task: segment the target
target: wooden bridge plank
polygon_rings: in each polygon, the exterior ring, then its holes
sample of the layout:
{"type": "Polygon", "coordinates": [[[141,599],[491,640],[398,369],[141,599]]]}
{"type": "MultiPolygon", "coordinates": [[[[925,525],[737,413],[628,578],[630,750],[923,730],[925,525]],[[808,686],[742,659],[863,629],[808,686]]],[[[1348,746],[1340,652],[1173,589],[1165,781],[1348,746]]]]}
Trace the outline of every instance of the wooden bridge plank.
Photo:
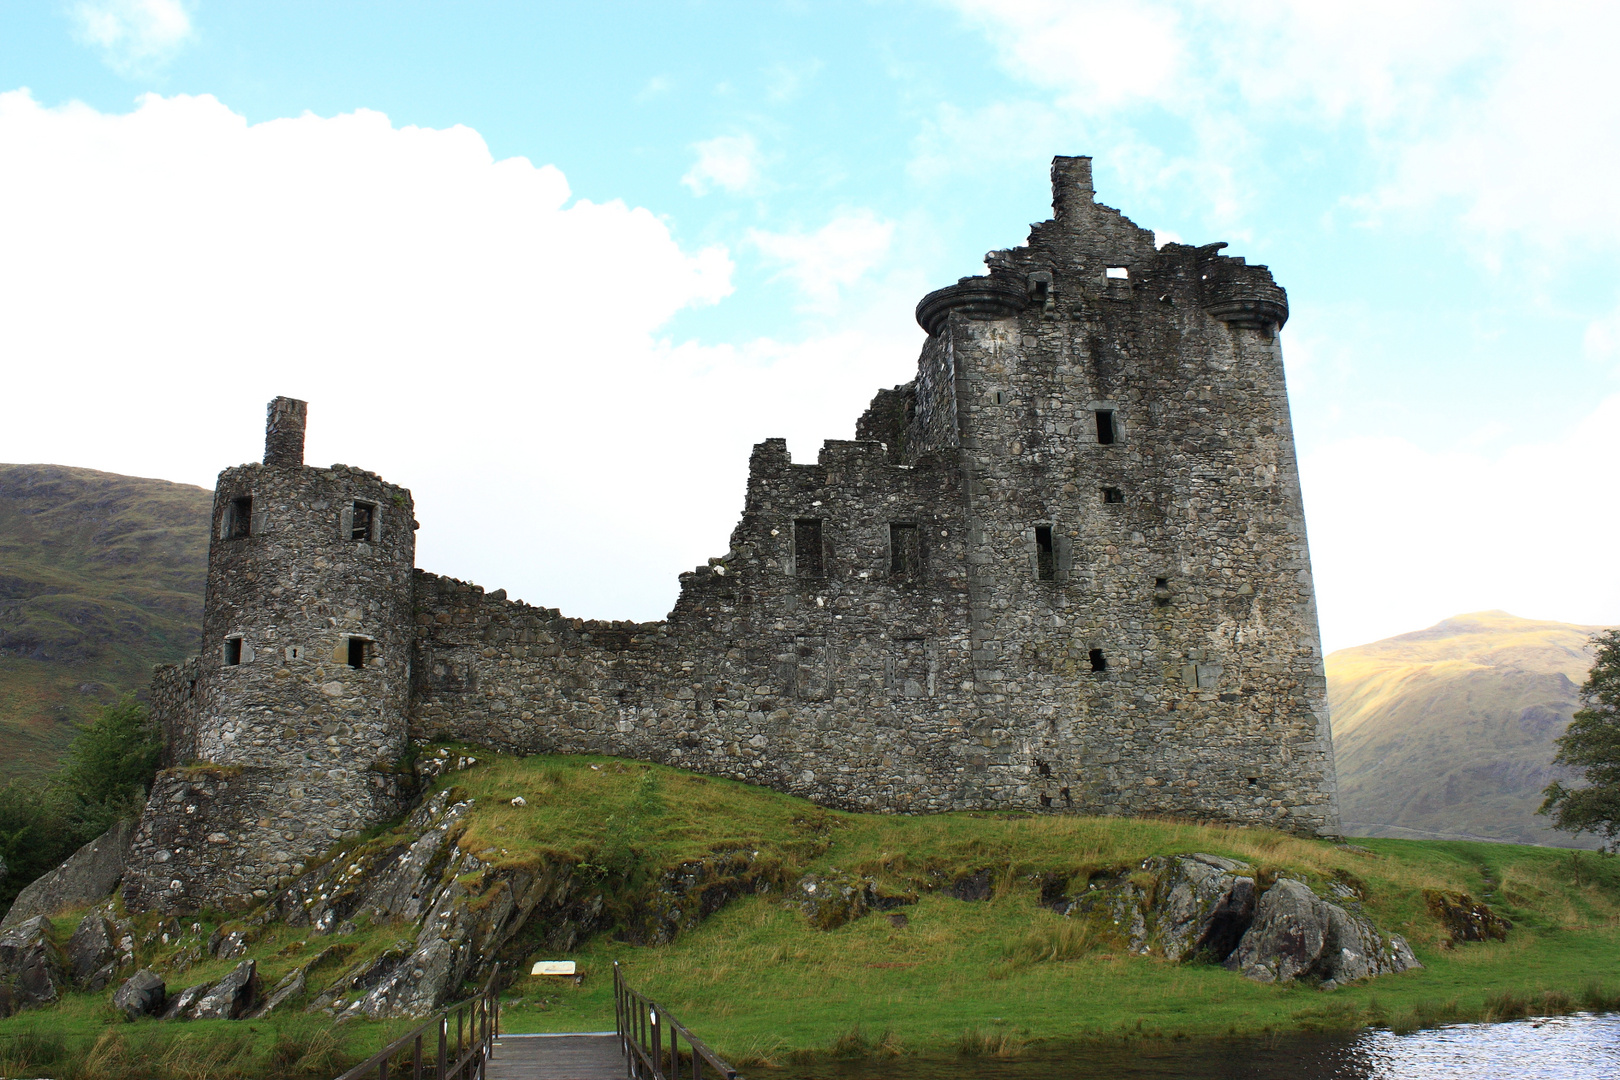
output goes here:
{"type": "Polygon", "coordinates": [[[503,1037],[497,1041],[487,1068],[487,1080],[625,1080],[628,1074],[617,1036],[589,1034],[542,1037],[503,1037]]]}

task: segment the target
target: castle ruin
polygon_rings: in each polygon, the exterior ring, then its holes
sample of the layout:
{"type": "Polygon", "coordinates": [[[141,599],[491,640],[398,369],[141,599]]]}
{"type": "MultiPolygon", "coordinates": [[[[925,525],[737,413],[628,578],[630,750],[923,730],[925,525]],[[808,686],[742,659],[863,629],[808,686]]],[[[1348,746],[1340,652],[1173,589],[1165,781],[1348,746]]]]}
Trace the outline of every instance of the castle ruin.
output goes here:
{"type": "Polygon", "coordinates": [[[795,464],[778,438],[754,447],[742,516],[725,554],[681,577],[681,594],[666,621],[639,623],[577,620],[415,568],[411,493],[360,469],[303,464],[304,402],[271,402],[264,461],[224,470],[216,490],[201,657],[156,672],[152,694],[170,766],[155,782],[131,855],[124,896],[132,910],[249,905],[340,839],[399,813],[413,780],[396,766],[413,740],[456,739],[513,753],[607,753],[757,783],[843,809],[909,813],[971,809],[1181,817],[1335,835],[1338,816],[1322,657],[1278,332],[1287,317],[1286,295],[1265,269],[1218,253],[1224,244],[1155,246],[1153,235],[1094,199],[1088,157],[1053,161],[1054,219],[1033,226],[1027,245],[988,254],[988,271],[924,296],[916,315],[928,335],[913,382],[878,393],[850,441],[827,441],[815,463],[795,464]]]}

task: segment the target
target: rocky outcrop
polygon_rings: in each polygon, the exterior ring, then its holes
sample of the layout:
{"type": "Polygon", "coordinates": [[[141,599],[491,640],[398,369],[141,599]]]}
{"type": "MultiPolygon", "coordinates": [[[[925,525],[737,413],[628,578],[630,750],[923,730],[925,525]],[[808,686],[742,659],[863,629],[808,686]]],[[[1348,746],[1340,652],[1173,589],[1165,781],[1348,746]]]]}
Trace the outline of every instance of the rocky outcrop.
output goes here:
{"type": "Polygon", "coordinates": [[[66,958],[76,988],[92,991],[100,991],[110,983],[114,975],[118,960],[113,928],[106,918],[98,912],[91,912],[83,917],[67,945],[66,958]]]}
{"type": "Polygon", "coordinates": [[[191,1010],[209,990],[209,984],[203,983],[187,987],[178,994],[169,999],[162,1015],[164,1020],[189,1018],[191,1010]]]}
{"type": "MultiPolygon", "coordinates": [[[[496,862],[500,851],[465,851],[460,844],[471,802],[458,799],[451,788],[431,796],[395,831],[309,870],[249,920],[257,924],[278,920],[317,935],[352,929],[358,922],[399,925],[405,936],[383,954],[362,958],[316,994],[309,1007],[339,1016],[394,1017],[421,1016],[448,1002],[466,980],[480,978],[509,946],[527,953],[538,942],[555,952],[569,951],[585,937],[618,923],[626,939],[639,944],[665,944],[734,898],[774,879],[752,851],[729,851],[670,867],[633,897],[615,897],[616,884],[600,871],[554,855],[520,863],[496,862]],[[524,931],[522,946],[513,944],[519,930],[524,931]]],[[[221,950],[236,930],[220,935],[221,950]]]]}
{"type": "Polygon", "coordinates": [[[278,1009],[289,1000],[297,997],[307,990],[307,972],[310,965],[305,965],[294,969],[285,976],[272,989],[264,1002],[249,1014],[249,1019],[256,1019],[266,1016],[278,1009]]]}
{"type": "Polygon", "coordinates": [[[245,960],[224,977],[210,987],[186,1013],[188,1019],[239,1019],[251,1010],[257,994],[258,984],[255,960],[245,960]]]}
{"type": "Polygon", "coordinates": [[[1494,913],[1489,906],[1465,893],[1425,889],[1423,895],[1427,909],[1446,929],[1452,944],[1491,940],[1504,941],[1512,924],[1506,919],[1494,913]]]}
{"type": "Polygon", "coordinates": [[[143,1016],[150,1016],[162,1013],[167,1003],[166,994],[166,985],[163,979],[148,969],[142,969],[125,981],[114,994],[111,1004],[129,1019],[133,1020],[143,1016]]]}
{"type": "Polygon", "coordinates": [[[810,925],[819,930],[831,930],[860,918],[872,911],[885,911],[916,902],[915,895],[892,895],[881,892],[873,878],[832,868],[825,874],[804,874],[786,900],[787,905],[803,911],[810,925]]]}
{"type": "Polygon", "coordinates": [[[42,1006],[56,1002],[66,981],[66,974],[60,953],[50,939],[51,924],[45,916],[35,916],[0,932],[0,988],[4,988],[6,997],[18,1007],[42,1006]]]}
{"type": "Polygon", "coordinates": [[[1253,922],[1225,964],[1258,982],[1288,982],[1301,979],[1338,984],[1421,967],[1404,939],[1397,935],[1384,936],[1365,918],[1318,897],[1308,886],[1296,880],[1281,878],[1258,899],[1253,922]]]}
{"type": "Polygon", "coordinates": [[[52,915],[66,908],[96,903],[108,897],[123,876],[127,854],[135,826],[134,821],[119,821],[101,836],[83,846],[59,866],[28,885],[19,893],[0,925],[0,931],[41,915],[52,915]]]}
{"type": "MultiPolygon", "coordinates": [[[[1320,897],[1303,882],[1281,877],[1264,888],[1249,865],[1205,853],[1150,858],[1137,865],[1088,877],[1084,889],[1071,897],[1050,881],[1043,890],[1044,902],[1069,917],[1088,919],[1101,933],[1119,940],[1133,953],[1160,955],[1170,960],[1219,963],[1259,982],[1305,981],[1334,985],[1421,966],[1402,937],[1382,934],[1363,914],[1320,897]]],[[[1356,891],[1343,885],[1334,892],[1348,907],[1359,908],[1356,891]]]]}

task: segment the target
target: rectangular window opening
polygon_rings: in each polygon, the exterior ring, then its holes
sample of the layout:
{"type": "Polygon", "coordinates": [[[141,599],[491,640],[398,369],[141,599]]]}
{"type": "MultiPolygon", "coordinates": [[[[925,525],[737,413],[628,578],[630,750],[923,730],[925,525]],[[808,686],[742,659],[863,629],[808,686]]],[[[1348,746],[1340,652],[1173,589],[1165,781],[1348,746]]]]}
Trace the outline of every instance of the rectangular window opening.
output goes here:
{"type": "Polygon", "coordinates": [[[252,501],[251,495],[231,499],[226,512],[225,538],[230,539],[244,538],[249,536],[251,531],[252,501]]]}
{"type": "Polygon", "coordinates": [[[1111,504],[1124,503],[1123,494],[1121,489],[1116,487],[1102,487],[1103,501],[1111,504]]]}
{"type": "Polygon", "coordinates": [[[1105,272],[1108,279],[1121,280],[1128,280],[1129,276],[1129,271],[1127,267],[1121,266],[1107,267],[1105,272]]]}
{"type": "Polygon", "coordinates": [[[1109,409],[1095,410],[1097,438],[1098,443],[1102,445],[1114,445],[1117,440],[1117,432],[1114,410],[1109,409]]]}
{"type": "Polygon", "coordinates": [[[238,666],[242,661],[243,641],[242,637],[230,637],[224,641],[223,662],[225,666],[238,666]]]}
{"type": "Polygon", "coordinates": [[[374,504],[358,501],[353,504],[349,540],[354,541],[369,541],[372,537],[376,508],[374,504]]]}
{"type": "Polygon", "coordinates": [[[920,531],[915,524],[901,523],[892,523],[890,527],[891,543],[891,575],[901,578],[915,578],[921,575],[922,565],[920,531]]]}
{"type": "Polygon", "coordinates": [[[352,668],[361,669],[366,668],[368,639],[362,637],[350,636],[347,641],[347,664],[352,668]]]}
{"type": "Polygon", "coordinates": [[[801,577],[820,577],[824,575],[822,523],[821,519],[796,519],[794,523],[794,541],[795,575],[801,577]]]}
{"type": "Polygon", "coordinates": [[[1092,672],[1106,672],[1108,669],[1107,661],[1101,649],[1091,649],[1089,652],[1089,658],[1092,672]]]}
{"type": "Polygon", "coordinates": [[[1054,553],[1052,528],[1049,524],[1035,527],[1035,536],[1037,551],[1037,580],[1055,580],[1056,568],[1054,553]]]}

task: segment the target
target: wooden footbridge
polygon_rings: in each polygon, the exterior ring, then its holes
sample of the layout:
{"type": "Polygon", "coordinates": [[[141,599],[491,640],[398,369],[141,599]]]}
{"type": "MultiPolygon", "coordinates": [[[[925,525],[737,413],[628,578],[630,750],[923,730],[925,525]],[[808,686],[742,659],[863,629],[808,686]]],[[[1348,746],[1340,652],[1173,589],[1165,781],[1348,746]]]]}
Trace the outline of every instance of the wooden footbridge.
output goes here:
{"type": "Polygon", "coordinates": [[[439,1011],[337,1080],[740,1080],[737,1072],[658,1004],[628,986],[616,961],[614,965],[615,1031],[534,1035],[501,1034],[498,965],[478,995],[439,1011]]]}

